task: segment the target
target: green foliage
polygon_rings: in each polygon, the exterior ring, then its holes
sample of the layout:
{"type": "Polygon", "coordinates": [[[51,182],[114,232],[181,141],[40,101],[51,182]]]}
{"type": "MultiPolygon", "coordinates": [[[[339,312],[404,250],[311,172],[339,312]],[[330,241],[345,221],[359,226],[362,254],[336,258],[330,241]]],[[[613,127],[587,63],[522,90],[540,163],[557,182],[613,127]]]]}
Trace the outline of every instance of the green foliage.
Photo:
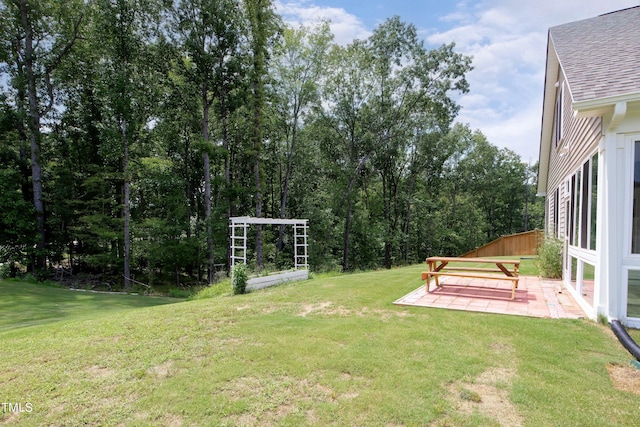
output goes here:
{"type": "Polygon", "coordinates": [[[185,299],[191,297],[193,293],[191,290],[179,288],[170,288],[168,291],[168,296],[174,298],[181,298],[185,299]]]}
{"type": "MultiPolygon", "coordinates": [[[[51,132],[41,136],[48,263],[68,263],[77,273],[101,275],[115,289],[125,270],[126,241],[131,243],[129,268],[138,280],[155,286],[197,289],[209,282],[208,267],[227,263],[228,216],[255,215],[309,219],[309,263],[317,272],[353,271],[418,263],[430,255],[459,255],[503,234],[522,231],[542,222],[544,203],[534,200],[530,170],[511,152],[493,147],[480,132],[453,123],[459,109],[454,99],[470,90],[466,78],[472,59],[455,51],[453,43],[429,50],[413,25],[394,17],[380,24],[367,39],[337,46],[327,22],[314,28],[289,28],[275,15],[271,1],[214,0],[162,2],[154,0],[71,2],[69,9],[47,0],[32,10],[42,28],[60,36],[38,47],[63,53],[52,77],[58,114],[49,117],[51,132]],[[64,49],[77,24],[80,33],[69,50],[64,49]],[[125,201],[125,189],[130,183],[130,199],[125,201]]],[[[0,260],[20,267],[33,264],[37,239],[28,149],[28,114],[14,110],[26,100],[16,98],[25,91],[19,69],[7,64],[7,84],[12,86],[1,102],[0,133],[0,260]]],[[[262,265],[255,269],[289,269],[294,252],[292,231],[263,228],[262,265]]],[[[249,264],[256,264],[259,240],[253,228],[249,234],[249,264]]],[[[1,12],[11,23],[17,17],[14,5],[6,2],[1,12]]],[[[0,44],[2,58],[15,59],[10,42],[0,44]]],[[[13,27],[0,29],[0,39],[8,38],[13,27]]]]}
{"type": "Polygon", "coordinates": [[[562,256],[563,246],[561,240],[550,236],[545,236],[539,245],[537,263],[540,275],[547,278],[562,278],[562,256]]]}
{"type": "Polygon", "coordinates": [[[606,315],[602,313],[598,313],[597,319],[598,323],[604,326],[608,326],[609,322],[607,315],[606,315]]]}
{"type": "Polygon", "coordinates": [[[231,283],[230,279],[226,279],[215,283],[196,291],[189,299],[196,300],[203,299],[216,298],[229,295],[231,287],[231,283]]]}
{"type": "Polygon", "coordinates": [[[245,293],[248,280],[248,270],[246,264],[242,263],[239,263],[234,265],[231,272],[231,285],[232,291],[234,295],[243,294],[245,293]]]}

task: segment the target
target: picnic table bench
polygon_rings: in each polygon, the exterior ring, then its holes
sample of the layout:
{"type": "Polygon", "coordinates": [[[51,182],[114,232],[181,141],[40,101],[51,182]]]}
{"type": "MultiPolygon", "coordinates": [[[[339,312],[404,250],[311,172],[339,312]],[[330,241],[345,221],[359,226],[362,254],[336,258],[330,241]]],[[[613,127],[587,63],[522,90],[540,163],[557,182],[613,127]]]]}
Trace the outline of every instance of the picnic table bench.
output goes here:
{"type": "Polygon", "coordinates": [[[428,265],[428,271],[422,273],[422,280],[425,280],[426,289],[428,293],[432,276],[435,280],[436,288],[442,287],[439,281],[439,276],[444,276],[473,278],[493,280],[508,280],[512,281],[511,299],[515,299],[515,291],[518,287],[519,275],[518,276],[520,260],[508,260],[498,259],[476,258],[438,257],[430,257],[425,260],[428,265]],[[475,265],[463,265],[449,266],[449,263],[472,264],[483,264],[492,265],[489,267],[479,267],[475,265]]]}

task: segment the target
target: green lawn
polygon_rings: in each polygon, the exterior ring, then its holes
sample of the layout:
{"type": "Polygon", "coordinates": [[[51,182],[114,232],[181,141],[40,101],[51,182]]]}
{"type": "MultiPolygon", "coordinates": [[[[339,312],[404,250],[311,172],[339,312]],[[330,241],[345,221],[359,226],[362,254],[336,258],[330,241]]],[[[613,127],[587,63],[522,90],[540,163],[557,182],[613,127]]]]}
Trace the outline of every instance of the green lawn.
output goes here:
{"type": "Polygon", "coordinates": [[[82,291],[34,284],[25,282],[19,282],[0,279],[0,330],[48,323],[57,321],[95,317],[96,313],[102,313],[113,312],[177,302],[176,298],[150,297],[110,293],[102,293],[82,291]]]}
{"type": "MultiPolygon", "coordinates": [[[[54,425],[201,426],[205,425],[466,426],[640,426],[640,396],[615,389],[607,373],[607,365],[629,366],[629,355],[606,328],[590,321],[542,319],[396,306],[391,302],[420,286],[422,265],[398,269],[313,279],[240,296],[229,296],[148,307],[120,304],[116,310],[100,303],[101,296],[77,306],[76,292],[57,296],[63,315],[40,316],[39,324],[26,327],[21,307],[5,300],[20,300],[23,289],[27,300],[38,303],[33,288],[25,288],[23,283],[0,282],[3,297],[0,369],[0,402],[30,403],[31,412],[0,414],[0,422],[29,426],[54,425]]],[[[47,288],[42,299],[52,297],[47,288]]]]}

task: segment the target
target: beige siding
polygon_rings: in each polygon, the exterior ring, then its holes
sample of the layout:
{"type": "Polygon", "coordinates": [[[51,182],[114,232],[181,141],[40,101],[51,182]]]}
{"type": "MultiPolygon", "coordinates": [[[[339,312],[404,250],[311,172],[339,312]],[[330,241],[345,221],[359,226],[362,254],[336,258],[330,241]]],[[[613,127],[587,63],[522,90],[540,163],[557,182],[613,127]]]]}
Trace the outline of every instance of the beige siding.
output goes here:
{"type": "Polygon", "coordinates": [[[548,208],[547,213],[547,233],[553,235],[555,228],[554,219],[555,205],[555,201],[554,192],[552,192],[547,195],[547,204],[548,208]]]}
{"type": "MultiPolygon", "coordinates": [[[[597,150],[602,134],[602,117],[579,118],[575,117],[571,108],[571,97],[562,77],[561,84],[565,85],[563,108],[563,124],[564,128],[563,139],[556,147],[553,141],[552,145],[549,166],[547,197],[551,197],[556,188],[561,185],[561,195],[560,200],[564,200],[565,187],[564,188],[565,179],[572,174],[597,150]],[[560,155],[560,150],[567,146],[568,150],[565,155],[560,155]]],[[[560,202],[560,228],[561,232],[566,229],[563,205],[560,202]]]]}

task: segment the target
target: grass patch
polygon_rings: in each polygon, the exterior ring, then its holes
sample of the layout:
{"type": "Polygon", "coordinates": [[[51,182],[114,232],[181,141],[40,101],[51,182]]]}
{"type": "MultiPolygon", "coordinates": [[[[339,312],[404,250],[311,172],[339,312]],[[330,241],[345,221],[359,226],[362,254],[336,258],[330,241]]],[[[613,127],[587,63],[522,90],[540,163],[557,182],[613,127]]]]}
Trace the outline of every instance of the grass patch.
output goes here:
{"type": "MultiPolygon", "coordinates": [[[[0,413],[0,422],[29,426],[50,425],[230,425],[396,425],[477,426],[500,425],[505,418],[529,426],[585,425],[610,426],[636,426],[640,396],[613,388],[606,365],[628,363],[628,355],[607,329],[591,321],[542,319],[395,306],[391,302],[420,286],[421,265],[397,269],[323,278],[287,284],[244,295],[193,300],[177,304],[112,311],[96,309],[76,317],[66,314],[70,322],[51,319],[36,326],[0,330],[3,352],[0,362],[0,401],[32,403],[32,413],[0,413]],[[500,400],[509,407],[509,417],[489,409],[500,400]],[[469,390],[470,401],[461,399],[460,390],[469,390]],[[472,405],[468,411],[461,409],[463,404],[472,405]]],[[[8,304],[9,317],[18,311],[8,304]]],[[[20,298],[18,289],[12,297],[20,298]]]]}
{"type": "Polygon", "coordinates": [[[37,325],[66,320],[78,320],[95,317],[96,313],[114,313],[119,311],[179,302],[180,300],[173,298],[144,296],[75,290],[8,279],[0,280],[0,330],[37,325]]]}
{"type": "Polygon", "coordinates": [[[202,288],[196,291],[189,299],[195,300],[213,298],[224,296],[228,296],[232,294],[231,279],[226,279],[221,281],[202,288]]]}

